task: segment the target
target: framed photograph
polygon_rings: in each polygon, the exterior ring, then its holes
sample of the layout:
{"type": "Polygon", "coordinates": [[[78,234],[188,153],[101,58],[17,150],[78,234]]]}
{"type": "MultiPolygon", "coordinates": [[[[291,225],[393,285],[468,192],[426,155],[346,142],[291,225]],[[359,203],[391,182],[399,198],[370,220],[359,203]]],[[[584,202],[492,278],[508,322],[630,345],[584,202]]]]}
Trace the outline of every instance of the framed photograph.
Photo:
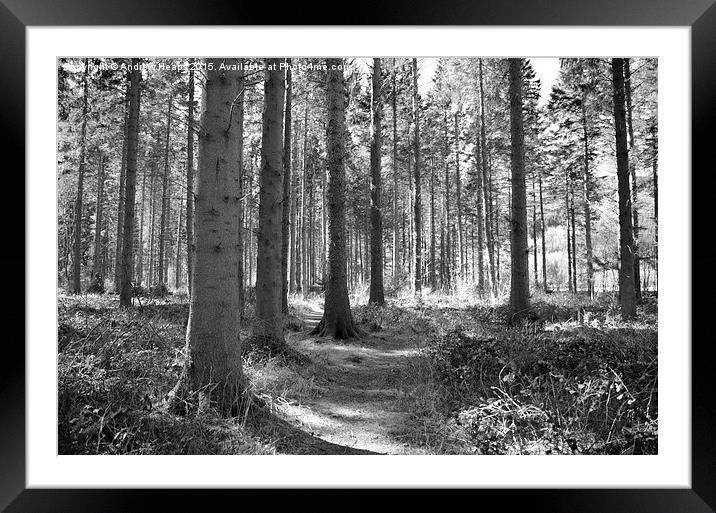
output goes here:
{"type": "MultiPolygon", "coordinates": [[[[467,489],[469,498],[546,511],[714,511],[716,463],[707,337],[692,337],[692,313],[707,308],[692,295],[692,236],[710,215],[691,211],[710,202],[692,199],[692,169],[703,166],[714,137],[713,117],[716,82],[716,9],[710,0],[687,4],[552,2],[548,9],[525,2],[402,8],[375,20],[358,13],[352,26],[316,19],[296,6],[277,16],[253,6],[196,6],[190,1],[152,5],[4,0],[0,13],[4,139],[25,170],[8,189],[27,225],[12,220],[7,240],[26,241],[4,257],[13,270],[25,263],[25,345],[2,378],[0,506],[8,511],[132,511],[152,508],[149,496],[178,509],[221,495],[231,501],[256,488],[348,489],[362,509],[365,489],[409,489],[416,504],[429,499],[421,489],[467,489]]],[[[295,501],[306,490],[291,490],[282,497],[295,501]]],[[[709,190],[700,174],[696,192],[709,190]]]]}

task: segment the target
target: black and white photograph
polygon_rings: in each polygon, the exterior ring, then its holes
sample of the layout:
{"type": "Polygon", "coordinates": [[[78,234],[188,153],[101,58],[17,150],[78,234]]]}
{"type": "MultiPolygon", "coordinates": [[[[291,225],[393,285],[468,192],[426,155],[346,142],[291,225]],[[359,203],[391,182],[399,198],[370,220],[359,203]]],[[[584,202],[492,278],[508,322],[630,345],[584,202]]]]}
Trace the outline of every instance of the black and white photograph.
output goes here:
{"type": "Polygon", "coordinates": [[[62,57],[57,59],[56,139],[57,455],[659,455],[659,208],[659,58],[647,56],[561,57],[416,57],[62,57]]]}

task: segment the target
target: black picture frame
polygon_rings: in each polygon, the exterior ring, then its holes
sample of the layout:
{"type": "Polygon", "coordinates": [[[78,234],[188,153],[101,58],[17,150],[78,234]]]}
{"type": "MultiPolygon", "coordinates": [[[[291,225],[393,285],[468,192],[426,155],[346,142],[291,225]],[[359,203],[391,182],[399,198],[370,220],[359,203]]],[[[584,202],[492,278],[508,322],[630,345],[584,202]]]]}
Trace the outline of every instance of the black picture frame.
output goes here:
{"type": "MultiPolygon", "coordinates": [[[[708,194],[714,181],[711,146],[716,139],[715,117],[716,65],[716,5],[713,0],[664,0],[657,2],[646,0],[492,0],[476,2],[408,2],[345,4],[354,10],[348,18],[332,6],[309,6],[300,2],[279,8],[262,2],[247,3],[188,0],[106,0],[100,1],[0,0],[0,128],[5,152],[3,159],[4,204],[12,217],[4,225],[5,241],[12,241],[0,255],[0,268],[6,271],[6,295],[13,295],[3,311],[26,307],[18,292],[25,289],[19,273],[6,270],[25,267],[25,226],[16,219],[25,212],[24,178],[26,57],[25,27],[40,25],[255,25],[317,24],[321,13],[328,13],[320,22],[335,26],[347,19],[359,25],[554,25],[691,26],[692,170],[682,170],[685,179],[698,179],[698,187],[692,187],[692,194],[708,194]],[[17,165],[8,165],[9,156],[19,156],[17,165]]],[[[436,501],[443,507],[461,501],[485,506],[497,501],[501,510],[530,510],[555,512],[707,512],[716,509],[716,437],[710,432],[714,426],[714,401],[709,336],[692,336],[691,344],[692,366],[692,489],[520,489],[453,491],[428,496],[425,490],[410,490],[401,494],[402,507],[436,501]]],[[[81,511],[155,511],[157,499],[164,510],[176,511],[204,505],[204,509],[227,499],[232,504],[250,504],[246,496],[260,500],[268,491],[226,490],[143,490],[25,489],[25,353],[17,337],[7,337],[2,347],[5,364],[0,372],[0,509],[8,512],[81,511]]],[[[320,490],[320,499],[312,498],[311,508],[348,509],[362,510],[383,499],[377,491],[373,497],[354,489],[334,498],[335,490],[320,490]]],[[[708,233],[708,198],[692,198],[692,234],[708,233]]],[[[300,505],[308,490],[271,491],[273,505],[277,498],[300,505]]],[[[699,300],[692,294],[692,320],[708,319],[709,300],[699,300]]],[[[692,248],[692,269],[705,269],[713,258],[708,251],[697,252],[692,248]]],[[[712,277],[706,276],[698,289],[711,290],[712,277]]]]}

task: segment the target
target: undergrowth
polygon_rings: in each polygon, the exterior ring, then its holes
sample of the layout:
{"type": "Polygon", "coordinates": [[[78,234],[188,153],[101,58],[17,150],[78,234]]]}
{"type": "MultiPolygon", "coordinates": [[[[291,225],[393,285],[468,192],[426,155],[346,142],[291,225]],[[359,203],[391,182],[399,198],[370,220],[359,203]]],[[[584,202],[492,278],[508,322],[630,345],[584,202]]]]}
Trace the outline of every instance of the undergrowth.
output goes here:
{"type": "MultiPolygon", "coordinates": [[[[277,452],[275,441],[262,435],[267,429],[256,430],[250,418],[223,418],[217,413],[175,415],[166,408],[167,395],[178,381],[185,359],[184,346],[188,308],[185,297],[170,297],[145,301],[131,310],[119,310],[117,296],[88,294],[83,296],[59,296],[58,305],[58,454],[273,454],[277,452]]],[[[272,410],[278,405],[299,403],[306,397],[313,397],[319,393],[319,371],[311,366],[284,361],[282,357],[266,358],[250,353],[244,355],[244,372],[249,377],[250,391],[265,401],[272,410]]],[[[300,321],[293,314],[287,321],[300,328],[300,321]]],[[[246,318],[243,339],[247,334],[252,319],[246,318]]]]}
{"type": "Polygon", "coordinates": [[[395,436],[438,453],[513,454],[654,454],[658,451],[657,338],[656,301],[649,301],[640,307],[639,321],[622,321],[615,300],[607,296],[595,299],[569,294],[548,294],[533,297],[533,321],[518,328],[506,327],[507,307],[498,303],[494,305],[467,299],[459,306],[459,300],[426,295],[421,300],[405,299],[409,306],[359,307],[357,317],[363,325],[392,328],[396,333],[425,335],[424,348],[417,357],[413,357],[404,372],[400,408],[409,411],[407,424],[395,436]]]}

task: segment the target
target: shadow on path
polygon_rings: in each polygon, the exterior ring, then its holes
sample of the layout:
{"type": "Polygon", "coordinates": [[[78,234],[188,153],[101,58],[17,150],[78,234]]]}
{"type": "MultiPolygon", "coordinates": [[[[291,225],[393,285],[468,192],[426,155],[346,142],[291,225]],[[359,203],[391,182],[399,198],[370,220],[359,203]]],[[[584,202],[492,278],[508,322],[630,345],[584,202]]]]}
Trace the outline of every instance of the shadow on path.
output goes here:
{"type": "Polygon", "coordinates": [[[306,327],[305,331],[289,335],[286,340],[291,347],[310,357],[314,365],[320,368],[325,383],[317,397],[304,398],[299,405],[287,405],[277,413],[300,433],[308,436],[305,447],[298,448],[292,441],[287,450],[294,454],[420,454],[424,451],[402,442],[396,435],[404,424],[407,412],[400,410],[401,379],[411,358],[418,350],[419,340],[389,330],[373,335],[341,341],[328,337],[317,337],[311,334],[312,329],[321,321],[323,311],[315,306],[302,314],[306,327]],[[340,448],[361,452],[328,452],[340,448]]]}
{"type": "Polygon", "coordinates": [[[341,445],[324,440],[305,431],[270,412],[264,409],[255,410],[248,418],[247,425],[254,435],[274,441],[276,447],[280,453],[302,455],[362,455],[379,454],[372,451],[341,445]]]}

